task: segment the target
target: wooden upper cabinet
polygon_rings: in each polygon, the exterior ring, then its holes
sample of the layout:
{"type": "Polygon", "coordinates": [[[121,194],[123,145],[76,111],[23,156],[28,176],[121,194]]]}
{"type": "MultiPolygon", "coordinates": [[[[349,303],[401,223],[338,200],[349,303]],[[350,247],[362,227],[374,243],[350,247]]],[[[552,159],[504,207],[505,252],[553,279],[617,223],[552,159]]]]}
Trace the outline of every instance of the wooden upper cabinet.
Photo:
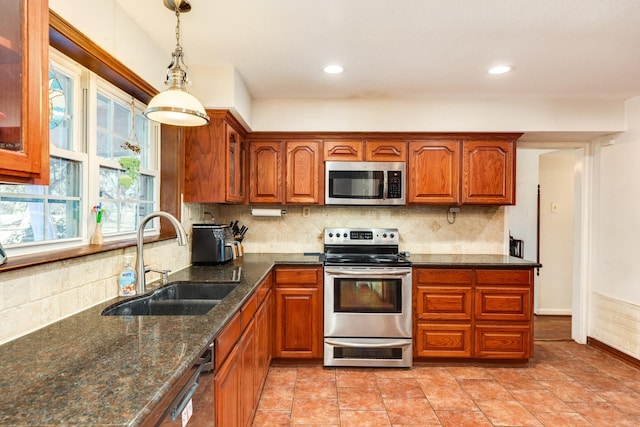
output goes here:
{"type": "Polygon", "coordinates": [[[48,1],[18,1],[4,2],[0,19],[0,182],[48,184],[49,180],[48,77],[48,1]]]}
{"type": "Polygon", "coordinates": [[[462,183],[462,204],[489,204],[510,205],[515,204],[515,141],[491,141],[467,140],[463,142],[462,149],[463,178],[462,183]]]}
{"type": "Polygon", "coordinates": [[[206,110],[211,119],[208,125],[184,129],[184,183],[183,190],[185,202],[240,203],[245,202],[245,180],[246,150],[240,125],[227,113],[216,110],[206,110]]]}
{"type": "Polygon", "coordinates": [[[246,171],[246,144],[241,138],[240,134],[226,123],[225,129],[226,133],[227,151],[227,163],[228,170],[226,176],[227,180],[226,187],[227,191],[226,200],[230,202],[241,203],[245,201],[245,193],[246,187],[245,183],[246,171]]]}
{"type": "Polygon", "coordinates": [[[408,182],[407,203],[412,204],[428,203],[433,204],[458,204],[460,200],[460,181],[459,177],[460,159],[460,140],[426,140],[409,142],[408,168],[408,182]]]}
{"type": "Polygon", "coordinates": [[[286,189],[286,203],[317,204],[322,200],[323,188],[323,164],[321,160],[321,141],[317,140],[286,141],[286,177],[285,181],[286,189]]]}
{"type": "Polygon", "coordinates": [[[324,140],[323,160],[328,161],[406,161],[406,141],[380,140],[357,140],[342,139],[338,140],[324,140]]]}
{"type": "Polygon", "coordinates": [[[251,141],[249,146],[250,152],[250,181],[249,185],[250,189],[249,199],[251,203],[261,203],[282,204],[284,201],[283,168],[284,164],[283,145],[282,141],[251,141]]]}
{"type": "Polygon", "coordinates": [[[405,162],[407,158],[407,145],[405,141],[388,141],[366,141],[365,146],[365,161],[374,161],[397,162],[405,162]]]}
{"type": "Polygon", "coordinates": [[[364,158],[364,140],[325,140],[323,143],[323,159],[326,161],[362,161],[364,158]]]}

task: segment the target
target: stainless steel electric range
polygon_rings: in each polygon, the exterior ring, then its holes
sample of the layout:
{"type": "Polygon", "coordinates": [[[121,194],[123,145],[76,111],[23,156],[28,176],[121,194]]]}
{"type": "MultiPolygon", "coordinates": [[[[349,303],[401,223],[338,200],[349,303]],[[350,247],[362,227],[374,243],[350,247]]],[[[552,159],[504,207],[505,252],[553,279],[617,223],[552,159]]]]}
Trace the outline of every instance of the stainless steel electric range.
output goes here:
{"type": "Polygon", "coordinates": [[[411,264],[404,254],[399,252],[399,241],[398,230],[393,228],[327,228],[324,232],[324,366],[410,367],[412,363],[412,342],[411,291],[412,287],[411,264]]]}

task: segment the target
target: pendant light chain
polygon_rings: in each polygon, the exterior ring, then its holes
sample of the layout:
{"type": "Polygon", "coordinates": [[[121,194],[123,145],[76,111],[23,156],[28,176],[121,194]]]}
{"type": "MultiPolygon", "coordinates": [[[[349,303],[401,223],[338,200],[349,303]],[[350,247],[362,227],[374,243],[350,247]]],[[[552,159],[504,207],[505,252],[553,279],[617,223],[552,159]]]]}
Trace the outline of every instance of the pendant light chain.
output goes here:
{"type": "Polygon", "coordinates": [[[180,44],[180,12],[178,8],[177,7],[175,11],[176,19],[176,28],[175,32],[176,42],[176,50],[182,52],[182,48],[180,44]]]}

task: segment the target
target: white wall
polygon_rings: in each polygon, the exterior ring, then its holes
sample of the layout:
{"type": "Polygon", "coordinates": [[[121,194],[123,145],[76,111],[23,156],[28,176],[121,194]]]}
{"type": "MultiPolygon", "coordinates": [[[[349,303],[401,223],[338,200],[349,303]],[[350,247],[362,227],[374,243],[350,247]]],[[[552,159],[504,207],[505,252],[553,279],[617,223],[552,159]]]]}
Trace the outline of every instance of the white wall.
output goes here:
{"type": "Polygon", "coordinates": [[[149,38],[115,0],[86,0],[80,1],[58,0],[49,0],[49,7],[94,42],[159,90],[163,90],[167,66],[171,58],[171,52],[162,49],[149,38]]]}
{"type": "Polygon", "coordinates": [[[540,314],[568,315],[572,314],[572,303],[574,240],[574,195],[575,155],[570,151],[555,151],[540,156],[539,167],[541,192],[540,225],[541,232],[540,243],[541,262],[543,267],[540,271],[536,312],[540,314]]]}
{"type": "Polygon", "coordinates": [[[253,99],[252,128],[256,131],[412,131],[526,132],[614,132],[624,130],[624,103],[619,101],[512,99],[434,99],[421,100],[372,100],[354,99],[332,100],[303,100],[253,99]]]}
{"type": "Polygon", "coordinates": [[[626,118],[628,130],[616,137],[614,145],[596,146],[594,158],[594,169],[595,173],[593,199],[594,197],[591,275],[591,292],[590,296],[592,313],[589,328],[589,335],[635,357],[640,359],[640,274],[638,248],[640,238],[640,97],[635,97],[626,102],[627,109],[626,118]]]}

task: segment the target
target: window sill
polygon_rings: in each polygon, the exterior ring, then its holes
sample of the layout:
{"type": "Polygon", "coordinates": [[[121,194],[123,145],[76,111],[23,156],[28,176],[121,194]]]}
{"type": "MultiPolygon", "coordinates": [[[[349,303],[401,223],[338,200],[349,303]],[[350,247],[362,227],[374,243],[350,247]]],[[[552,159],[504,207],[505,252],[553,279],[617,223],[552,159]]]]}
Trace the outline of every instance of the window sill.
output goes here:
{"type": "MultiPolygon", "coordinates": [[[[74,248],[54,251],[50,251],[37,254],[18,256],[9,258],[5,264],[0,265],[0,273],[8,271],[31,267],[48,263],[66,260],[110,251],[130,247],[135,247],[137,243],[135,239],[128,239],[104,243],[101,245],[86,245],[74,248]]],[[[176,233],[166,233],[155,236],[145,237],[144,243],[152,243],[172,239],[176,237],[176,233]]]]}

